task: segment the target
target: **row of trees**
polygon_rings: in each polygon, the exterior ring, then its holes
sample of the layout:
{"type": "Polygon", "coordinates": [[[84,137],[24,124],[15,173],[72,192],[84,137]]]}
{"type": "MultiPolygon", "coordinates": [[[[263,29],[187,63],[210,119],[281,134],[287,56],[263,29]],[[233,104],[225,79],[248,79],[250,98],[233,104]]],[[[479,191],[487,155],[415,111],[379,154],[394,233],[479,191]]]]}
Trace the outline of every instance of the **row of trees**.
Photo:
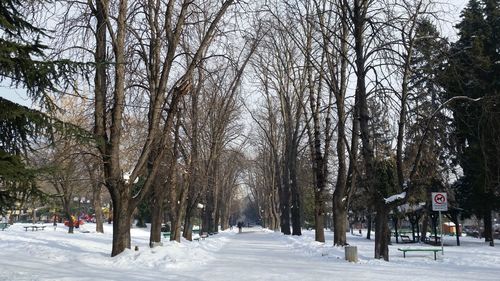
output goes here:
{"type": "MultiPolygon", "coordinates": [[[[54,170],[44,178],[54,189],[64,208],[67,218],[71,215],[70,203],[78,185],[94,186],[97,196],[102,186],[107,189],[111,199],[113,214],[113,257],[130,247],[130,225],[134,212],[142,202],[149,202],[152,218],[151,245],[161,241],[161,229],[166,208],[172,231],[171,239],[180,240],[181,226],[184,225],[183,235],[190,240],[193,220],[197,215],[197,206],[202,206],[202,231],[217,232],[220,220],[228,228],[232,200],[237,194],[238,179],[241,172],[243,139],[238,121],[240,108],[239,91],[243,72],[256,45],[255,36],[240,29],[240,22],[248,20],[234,13],[237,8],[233,0],[215,4],[208,1],[66,1],[33,3],[36,7],[21,6],[18,1],[11,1],[5,7],[15,21],[22,19],[30,11],[39,11],[30,20],[49,23],[56,32],[50,34],[54,39],[43,38],[52,45],[53,56],[67,61],[68,65],[80,65],[91,72],[71,71],[78,81],[71,90],[49,87],[42,93],[32,93],[33,97],[46,97],[53,107],[59,106],[62,111],[55,111],[54,118],[79,125],[91,138],[90,142],[69,137],[66,131],[59,131],[54,138],[44,138],[45,143],[53,144],[30,158],[51,159],[54,170]],[[236,40],[242,45],[238,48],[232,47],[236,40]]],[[[17,33],[28,38],[44,35],[40,28],[33,34],[27,34],[20,28],[17,33]]],[[[19,75],[19,81],[27,81],[28,75],[19,75]]],[[[42,150],[42,145],[29,144],[33,147],[42,150]]],[[[6,49],[5,56],[16,53],[6,49]]],[[[101,201],[97,197],[93,197],[97,205],[101,201]]]]}
{"type": "MultiPolygon", "coordinates": [[[[41,97],[48,109],[61,108],[54,118],[80,126],[78,133],[65,127],[43,139],[54,144],[44,158],[52,158],[57,167],[49,177],[69,217],[75,176],[59,177],[60,173],[83,175],[98,204],[101,186],[108,191],[113,207],[113,257],[130,247],[130,222],[138,208],[146,202],[151,212],[151,246],[161,241],[161,226],[166,214],[172,226],[171,239],[180,241],[181,233],[190,240],[193,221],[201,205],[202,231],[217,232],[219,225],[227,229],[237,187],[243,180],[250,190],[252,204],[266,226],[286,234],[299,235],[305,223],[315,226],[316,241],[325,242],[325,217],[333,213],[334,245],[346,245],[347,213],[355,207],[375,216],[375,258],[389,259],[389,214],[399,206],[427,201],[430,192],[447,188],[459,164],[463,176],[454,187],[456,205],[484,218],[488,240],[492,240],[491,211],[498,208],[498,108],[498,2],[471,0],[462,14],[458,42],[450,43],[438,33],[439,5],[431,0],[386,1],[370,0],[267,1],[250,5],[234,1],[118,1],[63,1],[38,3],[33,21],[46,22],[56,28],[52,39],[54,61],[42,55],[49,50],[30,50],[42,56],[42,65],[52,66],[43,78],[30,83],[32,75],[7,69],[1,75],[36,91],[30,92],[33,97],[41,97]],[[245,137],[240,119],[245,108],[258,128],[245,137]],[[253,97],[242,103],[242,89],[252,91],[253,97]],[[252,145],[252,157],[244,154],[248,144],[252,145]],[[71,117],[67,112],[75,108],[82,109],[71,117]]],[[[5,29],[17,27],[17,32],[6,33],[9,41],[22,42],[44,34],[22,18],[18,1],[7,1],[7,18],[24,23],[5,25],[5,29]]],[[[9,155],[15,154],[5,146],[18,135],[6,134],[1,147],[9,155]]],[[[8,58],[16,57],[17,52],[4,48],[2,55],[8,58]]],[[[3,186],[16,180],[2,175],[3,186]]],[[[34,144],[28,136],[21,143],[34,144]]],[[[17,129],[28,128],[19,122],[17,129]]]]}
{"type": "Polygon", "coordinates": [[[324,228],[327,202],[331,202],[334,222],[334,245],[346,245],[347,214],[355,200],[365,202],[361,208],[363,213],[375,213],[375,257],[388,260],[389,214],[403,205],[429,202],[430,192],[446,190],[456,195],[453,208],[464,208],[485,220],[486,240],[492,241],[491,212],[498,209],[498,151],[496,147],[498,111],[498,39],[494,34],[498,26],[499,4],[495,1],[470,1],[462,14],[462,21],[458,26],[460,39],[452,44],[439,33],[436,23],[444,11],[433,1],[304,1],[268,2],[262,15],[267,32],[254,59],[254,72],[262,98],[259,110],[255,110],[253,117],[259,127],[257,168],[261,183],[255,193],[271,228],[277,228],[277,214],[280,214],[281,232],[290,234],[289,220],[292,222],[292,234],[299,235],[301,222],[313,219],[301,205],[312,195],[314,210],[313,218],[317,241],[324,242],[324,228]],[[458,177],[457,192],[448,185],[458,177]],[[261,161],[272,165],[259,165],[261,161]]]}

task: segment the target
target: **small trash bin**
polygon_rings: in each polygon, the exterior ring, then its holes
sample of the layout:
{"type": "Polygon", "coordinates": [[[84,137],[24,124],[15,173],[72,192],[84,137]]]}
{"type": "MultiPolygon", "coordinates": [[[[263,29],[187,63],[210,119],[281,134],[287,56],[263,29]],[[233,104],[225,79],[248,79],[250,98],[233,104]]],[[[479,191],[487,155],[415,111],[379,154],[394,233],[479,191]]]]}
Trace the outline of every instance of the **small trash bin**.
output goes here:
{"type": "Polygon", "coordinates": [[[358,260],[357,247],[355,246],[349,246],[349,245],[344,247],[345,249],[345,259],[350,262],[357,262],[358,260]]]}

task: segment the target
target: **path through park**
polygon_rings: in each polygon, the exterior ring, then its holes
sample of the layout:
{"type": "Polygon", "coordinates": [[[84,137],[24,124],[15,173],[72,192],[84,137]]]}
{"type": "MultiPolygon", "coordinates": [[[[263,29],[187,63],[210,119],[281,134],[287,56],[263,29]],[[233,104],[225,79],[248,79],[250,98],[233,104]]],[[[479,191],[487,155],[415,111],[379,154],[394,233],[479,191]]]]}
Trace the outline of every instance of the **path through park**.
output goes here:
{"type": "Polygon", "coordinates": [[[277,241],[274,236],[266,232],[255,230],[247,230],[245,232],[231,236],[231,240],[226,243],[224,247],[214,254],[215,259],[209,263],[186,274],[194,280],[305,280],[332,280],[331,275],[334,272],[329,268],[332,263],[325,259],[319,258],[313,258],[296,253],[288,246],[281,241],[277,241]]]}
{"type": "MultiPolygon", "coordinates": [[[[134,280],[147,281],[170,280],[180,281],[273,280],[311,281],[338,280],[431,281],[499,280],[500,268],[500,248],[487,246],[481,240],[465,237],[461,247],[452,246],[453,236],[448,242],[449,246],[445,247],[445,256],[439,253],[436,261],[431,253],[410,253],[405,259],[397,247],[409,247],[407,243],[390,245],[391,262],[373,259],[373,241],[361,236],[349,235],[349,243],[358,247],[359,263],[349,263],[344,260],[343,247],[332,247],[332,233],[328,231],[327,242],[323,244],[314,241],[314,232],[305,230],[302,236],[287,236],[261,228],[245,228],[242,234],[235,233],[236,229],[225,231],[198,242],[184,241],[180,243],[165,241],[162,247],[149,248],[149,229],[133,228],[132,233],[132,245],[138,245],[139,251],[129,250],[114,258],[110,257],[112,230],[108,224],[103,235],[91,231],[95,226],[87,224],[83,230],[70,235],[63,227],[55,229],[48,228],[43,231],[26,231],[22,224],[16,224],[0,232],[0,280],[13,281],[70,281],[86,281],[107,280],[125,281],[134,280]]],[[[425,245],[409,245],[413,247],[428,247],[425,245]]]]}
{"type": "MultiPolygon", "coordinates": [[[[181,280],[308,280],[316,281],[323,280],[400,280],[404,275],[404,280],[451,280],[451,276],[466,278],[474,278],[478,272],[459,272],[427,257],[415,257],[397,262],[397,266],[393,263],[387,263],[383,261],[376,261],[372,263],[354,264],[346,262],[338,257],[321,257],[296,250],[290,244],[281,239],[276,239],[276,234],[267,232],[257,229],[248,229],[244,233],[231,236],[229,241],[218,251],[214,253],[214,259],[208,263],[197,268],[192,268],[177,275],[181,280]],[[422,259],[428,260],[426,264],[414,264],[413,260],[422,261],[422,259]],[[441,270],[435,269],[441,266],[441,270]]],[[[497,274],[489,274],[484,271],[480,273],[485,280],[495,280],[497,274]]]]}

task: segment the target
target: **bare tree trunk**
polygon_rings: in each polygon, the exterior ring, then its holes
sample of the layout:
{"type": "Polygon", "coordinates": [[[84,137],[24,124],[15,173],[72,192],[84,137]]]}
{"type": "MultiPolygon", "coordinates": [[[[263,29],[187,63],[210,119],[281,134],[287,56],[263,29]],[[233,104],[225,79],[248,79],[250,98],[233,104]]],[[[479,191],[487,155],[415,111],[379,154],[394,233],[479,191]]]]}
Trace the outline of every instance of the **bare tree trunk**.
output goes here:
{"type": "Polygon", "coordinates": [[[423,213],[422,228],[421,227],[420,241],[423,242],[425,241],[427,234],[428,225],[429,217],[427,213],[423,213]]]}
{"type": "Polygon", "coordinates": [[[68,232],[69,234],[73,234],[74,232],[74,226],[73,219],[71,211],[70,201],[71,199],[67,198],[69,199],[63,199],[63,207],[66,219],[68,220],[68,232]]]}
{"type": "Polygon", "coordinates": [[[125,188],[116,188],[116,191],[112,193],[110,191],[113,201],[113,236],[112,251],[111,256],[113,257],[121,253],[126,249],[130,249],[131,245],[130,233],[131,223],[131,218],[133,211],[129,209],[130,207],[129,202],[126,197],[124,198],[122,197],[124,196],[117,191],[125,188]]]}
{"type": "Polygon", "coordinates": [[[192,226],[193,228],[192,219],[193,213],[192,211],[196,210],[196,209],[189,206],[189,200],[187,204],[186,203],[186,208],[184,220],[184,230],[182,234],[183,237],[189,241],[192,241],[192,226]]]}
{"type": "Polygon", "coordinates": [[[177,113],[177,120],[174,131],[174,138],[171,158],[170,161],[169,174],[167,182],[170,188],[169,200],[170,204],[169,203],[170,210],[169,210],[171,226],[171,233],[170,240],[180,242],[181,232],[181,228],[182,216],[184,209],[185,200],[187,192],[185,190],[187,186],[185,186],[183,181],[179,178],[177,168],[177,160],[179,157],[179,146],[180,142],[179,131],[181,125],[179,111],[177,113]]]}
{"type": "MultiPolygon", "coordinates": [[[[393,223],[394,227],[394,231],[395,235],[396,243],[399,243],[398,236],[399,236],[398,233],[398,225],[399,219],[397,215],[393,215],[392,218],[393,223]]],[[[413,228],[413,223],[412,225],[412,230],[413,228]]],[[[413,235],[414,237],[414,234],[413,235]]]]}
{"type": "Polygon", "coordinates": [[[488,207],[483,213],[484,230],[484,234],[485,242],[489,242],[489,244],[490,246],[494,246],[493,232],[492,219],[491,211],[488,207]]]}
{"type": "MultiPolygon", "coordinates": [[[[179,203],[177,206],[177,212],[175,217],[176,218],[172,220],[172,229],[171,240],[176,240],[174,241],[180,242],[180,240],[182,233],[182,224],[185,213],[187,202],[187,193],[188,195],[187,187],[183,187],[185,188],[182,188],[181,193],[179,196],[179,203]]],[[[184,225],[184,231],[188,231],[187,230],[188,225],[184,225]]]]}
{"type": "Polygon", "coordinates": [[[221,207],[222,211],[221,216],[221,229],[224,230],[229,229],[229,218],[230,202],[222,202],[221,207]]]}
{"type": "Polygon", "coordinates": [[[376,227],[375,236],[375,258],[383,257],[385,261],[389,261],[389,248],[388,248],[390,236],[390,232],[388,224],[389,216],[389,211],[386,205],[379,204],[376,206],[375,229],[376,227]]]}
{"type": "Polygon", "coordinates": [[[221,192],[222,187],[219,182],[219,175],[220,171],[219,163],[220,159],[217,159],[216,162],[215,172],[213,176],[215,185],[214,196],[213,223],[211,230],[212,233],[217,233],[218,231],[220,220],[220,202],[221,196],[222,190],[221,192]]]}
{"type": "Polygon", "coordinates": [[[216,199],[216,185],[217,185],[215,177],[216,173],[216,161],[212,160],[207,169],[207,185],[205,193],[205,205],[203,215],[202,232],[212,233],[214,228],[214,219],[216,199]]]}
{"type": "Polygon", "coordinates": [[[161,231],[163,220],[164,209],[165,195],[163,189],[165,188],[163,184],[160,184],[159,180],[153,187],[153,188],[150,200],[151,208],[150,207],[151,213],[151,222],[150,239],[149,246],[153,247],[155,243],[161,243],[161,231]]]}
{"type": "Polygon", "coordinates": [[[287,228],[288,230],[287,236],[290,234],[290,227],[284,225],[284,222],[287,221],[283,216],[283,212],[285,209],[283,203],[284,202],[288,203],[288,199],[285,199],[285,195],[282,194],[282,178],[281,174],[280,163],[277,152],[274,148],[273,150],[272,156],[274,167],[274,173],[273,178],[274,176],[273,188],[274,192],[273,203],[273,209],[275,224],[275,230],[280,229],[281,233],[287,234],[284,232],[287,228]]]}
{"type": "MultiPolygon", "coordinates": [[[[354,110],[352,123],[351,142],[351,146],[349,156],[349,165],[347,173],[347,184],[348,189],[347,193],[348,197],[347,198],[346,211],[344,219],[344,225],[346,225],[348,220],[347,215],[347,211],[349,207],[349,199],[356,190],[357,180],[358,175],[357,171],[358,167],[358,161],[359,131],[360,127],[359,120],[359,108],[356,106],[354,106],[354,110]]],[[[370,239],[372,222],[372,216],[370,210],[367,215],[368,224],[367,239],[370,239]]],[[[345,237],[345,232],[344,234],[338,233],[345,237]]],[[[355,99],[355,104],[357,104],[357,99],[355,99]]]]}
{"type": "MultiPolygon", "coordinates": [[[[96,22],[96,30],[95,34],[96,40],[96,48],[94,56],[96,64],[96,73],[94,79],[95,91],[100,93],[96,93],[96,103],[103,103],[102,98],[106,96],[107,88],[106,59],[106,42],[107,38],[106,25],[106,19],[105,14],[108,8],[102,1],[96,1],[97,8],[95,12],[96,22]],[[101,99],[98,102],[97,99],[101,99]]],[[[93,195],[94,207],[96,218],[96,232],[100,233],[104,233],[103,226],[103,214],[101,204],[101,184],[99,180],[93,187],[93,195]]],[[[95,111],[95,118],[96,122],[101,122],[105,123],[106,115],[106,108],[101,108],[95,111]]],[[[101,136],[104,134],[95,127],[95,131],[96,135],[101,136]]]]}
{"type": "Polygon", "coordinates": [[[334,234],[334,245],[343,246],[347,245],[346,234],[348,230],[347,229],[347,209],[345,208],[336,208],[334,213],[333,211],[334,234]]]}
{"type": "Polygon", "coordinates": [[[93,186],[93,205],[95,212],[96,228],[96,232],[99,233],[104,233],[103,226],[104,218],[101,201],[101,188],[100,183],[95,183],[97,184],[93,186]]]}
{"type": "Polygon", "coordinates": [[[206,195],[204,202],[204,207],[202,211],[202,219],[201,232],[205,232],[209,233],[212,226],[212,217],[213,207],[211,202],[213,202],[213,197],[211,196],[211,192],[207,191],[204,192],[206,192],[205,197],[206,195]]]}
{"type": "Polygon", "coordinates": [[[459,221],[458,211],[454,210],[452,210],[449,215],[450,220],[455,224],[456,232],[455,230],[456,240],[457,246],[460,246],[460,239],[461,231],[459,221]]]}
{"type": "Polygon", "coordinates": [[[272,196],[270,199],[271,208],[272,230],[278,231],[280,227],[279,205],[279,197],[278,192],[279,192],[276,188],[276,186],[273,186],[272,196]]]}
{"type": "Polygon", "coordinates": [[[385,202],[374,185],[375,171],[375,163],[372,139],[369,124],[370,117],[367,98],[368,94],[366,88],[366,64],[367,62],[365,44],[365,28],[368,21],[367,14],[370,5],[368,1],[364,0],[354,0],[351,15],[351,19],[353,22],[354,36],[355,65],[357,77],[355,94],[358,102],[356,105],[359,111],[359,117],[360,131],[362,146],[362,152],[365,170],[365,182],[369,191],[376,200],[375,205],[377,209],[375,235],[375,259],[383,258],[388,261],[388,245],[386,236],[388,227],[387,224],[388,218],[383,218],[382,215],[388,215],[388,212],[384,206],[385,202]]]}
{"type": "MultiPolygon", "coordinates": [[[[328,92],[328,101],[324,106],[318,102],[323,99],[321,95],[321,83],[316,83],[312,78],[312,70],[309,75],[310,93],[309,100],[312,120],[314,124],[314,133],[307,133],[314,144],[311,148],[314,152],[312,156],[314,162],[313,169],[316,176],[315,191],[317,199],[316,204],[324,204],[325,198],[325,188],[327,179],[330,145],[333,133],[332,129],[331,114],[334,96],[338,120],[337,125],[337,144],[336,148],[338,163],[337,179],[332,200],[332,209],[334,217],[334,245],[346,245],[346,217],[348,202],[346,150],[346,134],[345,130],[346,122],[345,104],[347,83],[348,55],[348,37],[347,6],[339,2],[331,1],[328,8],[324,6],[326,2],[319,3],[315,2],[322,39],[323,54],[319,65],[318,74],[326,81],[328,92]],[[340,17],[335,22],[331,23],[331,13],[339,13],[340,17]],[[325,119],[325,129],[320,133],[320,122],[325,119]],[[321,135],[324,139],[325,144],[323,156],[321,146],[321,135]],[[313,87],[317,87],[317,98],[313,94],[313,87]],[[324,114],[325,118],[320,118],[320,114],[324,114]],[[335,27],[331,28],[332,23],[335,27]]],[[[317,241],[324,242],[324,233],[317,224],[316,231],[321,233],[316,235],[317,241]]],[[[325,207],[316,206],[319,210],[325,207]]],[[[324,217],[319,220],[324,221],[324,217]]]]}
{"type": "Polygon", "coordinates": [[[345,116],[343,100],[337,100],[337,112],[339,119],[337,132],[338,132],[337,148],[338,166],[338,172],[337,181],[333,195],[333,211],[334,233],[334,245],[342,246],[347,245],[346,229],[347,219],[347,194],[348,196],[347,187],[347,175],[348,171],[346,163],[345,142],[345,116]]]}
{"type": "Polygon", "coordinates": [[[315,194],[315,202],[314,206],[315,220],[315,241],[321,242],[325,242],[325,236],[324,232],[325,222],[325,203],[324,196],[323,192],[320,192],[316,191],[315,194]]]}
{"type": "Polygon", "coordinates": [[[367,234],[366,239],[370,240],[371,239],[372,225],[373,222],[372,213],[370,210],[367,216],[367,234]]]}
{"type": "Polygon", "coordinates": [[[191,106],[190,110],[191,116],[191,136],[190,153],[188,176],[188,184],[187,197],[185,209],[184,228],[183,237],[192,242],[192,229],[193,225],[192,220],[193,216],[197,213],[197,207],[200,193],[199,174],[200,165],[199,160],[199,118],[199,98],[202,88],[202,81],[204,81],[204,76],[202,66],[198,70],[198,82],[195,87],[190,96],[191,100],[191,106]]]}
{"type": "MultiPolygon", "coordinates": [[[[286,177],[281,181],[280,188],[280,218],[281,232],[286,235],[290,235],[291,234],[290,229],[290,191],[288,177],[286,177]]],[[[287,174],[286,170],[283,174],[287,174]]]]}
{"type": "MultiPolygon", "coordinates": [[[[292,231],[292,235],[296,235],[301,236],[301,219],[300,217],[301,213],[300,192],[298,187],[297,178],[297,167],[296,160],[297,156],[294,156],[291,162],[292,168],[290,172],[291,188],[290,187],[291,193],[291,199],[292,231]]],[[[294,155],[298,154],[296,152],[297,147],[293,149],[294,155]]]]}

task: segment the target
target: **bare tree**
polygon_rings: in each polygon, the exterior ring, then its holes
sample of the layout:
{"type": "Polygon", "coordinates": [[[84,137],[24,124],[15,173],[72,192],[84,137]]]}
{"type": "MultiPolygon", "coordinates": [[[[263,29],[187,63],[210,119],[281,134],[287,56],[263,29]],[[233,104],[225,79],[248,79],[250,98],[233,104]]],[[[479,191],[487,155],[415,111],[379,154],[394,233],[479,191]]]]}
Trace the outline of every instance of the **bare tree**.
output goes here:
{"type": "Polygon", "coordinates": [[[419,161],[417,156],[408,175],[404,175],[403,158],[403,152],[405,129],[408,123],[407,113],[409,105],[408,101],[409,93],[408,83],[412,70],[411,61],[413,54],[414,44],[417,40],[415,30],[418,22],[424,14],[429,14],[432,1],[424,1],[420,0],[399,2],[388,5],[374,1],[368,1],[360,0],[347,5],[354,44],[355,59],[354,68],[357,76],[356,89],[356,104],[359,111],[360,129],[362,145],[362,153],[364,164],[365,181],[373,200],[376,213],[375,222],[375,258],[389,259],[388,245],[390,234],[388,226],[388,218],[390,210],[408,199],[412,191],[411,181],[414,176],[419,161]],[[368,74],[372,70],[375,77],[374,82],[376,93],[385,92],[387,84],[391,85],[393,77],[400,74],[401,87],[392,91],[400,103],[399,108],[396,158],[397,186],[406,193],[400,196],[401,200],[386,200],[387,192],[394,191],[395,186],[380,190],[386,183],[377,182],[376,169],[384,169],[390,163],[375,158],[373,133],[370,129],[370,123],[371,115],[369,105],[369,96],[370,92],[367,88],[368,74]],[[390,57],[395,58],[394,63],[390,63],[391,70],[384,74],[384,70],[388,65],[386,58],[388,53],[396,55],[390,57]],[[394,39],[393,34],[400,34],[400,39],[394,39]]]}
{"type": "MultiPolygon", "coordinates": [[[[268,229],[277,230],[279,226],[282,226],[280,208],[282,171],[281,166],[281,157],[280,153],[282,144],[282,131],[278,120],[276,105],[270,92],[270,78],[266,73],[266,69],[262,68],[263,74],[258,76],[265,98],[265,102],[262,108],[264,108],[263,112],[253,113],[248,107],[247,109],[260,130],[251,137],[256,138],[253,145],[257,147],[258,154],[255,160],[255,172],[251,169],[246,173],[254,173],[251,177],[255,177],[256,185],[253,192],[258,201],[260,194],[265,195],[264,199],[259,200],[259,205],[264,208],[264,215],[267,219],[268,229]]],[[[261,62],[260,58],[254,68],[258,68],[261,62]]]]}
{"type": "Polygon", "coordinates": [[[90,182],[92,189],[92,197],[93,207],[95,214],[94,216],[96,225],[96,232],[100,233],[104,233],[104,229],[103,225],[104,219],[104,214],[102,208],[102,188],[103,184],[102,177],[102,172],[101,170],[102,164],[98,162],[98,159],[92,155],[89,157],[83,156],[85,166],[90,182]]]}
{"type": "MultiPolygon", "coordinates": [[[[347,151],[348,146],[347,123],[347,109],[348,103],[347,96],[349,56],[348,50],[349,44],[349,38],[347,16],[347,7],[343,5],[342,1],[334,1],[330,5],[325,1],[315,1],[317,11],[317,23],[321,36],[320,45],[323,53],[324,71],[321,76],[326,83],[331,96],[329,105],[331,104],[332,94],[335,98],[335,109],[337,116],[337,124],[336,128],[337,136],[336,147],[337,177],[335,187],[333,194],[333,205],[334,245],[347,245],[346,235],[347,213],[349,200],[348,196],[355,187],[355,175],[357,159],[358,140],[357,117],[353,116],[353,126],[351,134],[351,146],[348,158],[347,151]]],[[[325,137],[331,133],[325,130],[325,137]]],[[[321,64],[316,67],[322,70],[321,64]]],[[[325,141],[329,143],[328,137],[325,141]]]]}
{"type": "Polygon", "coordinates": [[[44,156],[45,161],[49,160],[48,164],[46,161],[45,164],[51,166],[51,172],[48,173],[49,181],[56,192],[54,197],[59,199],[63,209],[64,216],[68,223],[68,233],[74,233],[75,222],[78,224],[74,219],[79,217],[78,209],[76,214],[73,209],[74,207],[73,197],[78,195],[83,191],[83,187],[81,178],[82,174],[81,166],[78,164],[82,162],[79,152],[75,152],[76,144],[67,140],[61,139],[55,142],[56,144],[48,156],[44,156]]]}
{"type": "MultiPolygon", "coordinates": [[[[202,58],[204,51],[210,44],[218,24],[228,8],[235,1],[231,0],[223,2],[210,20],[206,22],[209,26],[182,75],[173,82],[170,74],[172,69],[182,33],[185,29],[189,9],[194,1],[182,1],[176,10],[175,1],[151,1],[144,3],[134,1],[120,0],[112,8],[109,1],[88,2],[94,17],[104,16],[97,29],[106,27],[111,45],[114,62],[112,66],[112,93],[108,94],[95,90],[95,131],[104,165],[105,185],[110,192],[113,203],[113,247],[111,255],[116,256],[130,246],[130,219],[135,208],[147,195],[154,182],[164,155],[168,139],[167,134],[173,126],[173,121],[180,99],[189,92],[191,74],[202,58]],[[127,95],[127,67],[131,66],[128,59],[137,54],[144,63],[147,75],[147,83],[144,89],[149,96],[148,110],[148,126],[147,135],[139,156],[131,172],[129,181],[123,180],[120,158],[120,145],[123,132],[122,126],[127,95]],[[135,32],[134,28],[138,26],[142,19],[146,19],[148,30],[144,32],[135,32]],[[144,178],[142,187],[138,190],[134,190],[134,181],[140,176],[144,178]],[[165,16],[160,22],[160,14],[165,16]],[[109,118],[106,112],[110,108],[109,118]],[[132,46],[140,47],[135,50],[132,46]],[[146,39],[150,44],[145,44],[146,39]]],[[[103,72],[95,75],[108,75],[103,72]]],[[[102,36],[97,40],[104,40],[102,36]]],[[[95,80],[105,79],[101,77],[95,80]]]]}

